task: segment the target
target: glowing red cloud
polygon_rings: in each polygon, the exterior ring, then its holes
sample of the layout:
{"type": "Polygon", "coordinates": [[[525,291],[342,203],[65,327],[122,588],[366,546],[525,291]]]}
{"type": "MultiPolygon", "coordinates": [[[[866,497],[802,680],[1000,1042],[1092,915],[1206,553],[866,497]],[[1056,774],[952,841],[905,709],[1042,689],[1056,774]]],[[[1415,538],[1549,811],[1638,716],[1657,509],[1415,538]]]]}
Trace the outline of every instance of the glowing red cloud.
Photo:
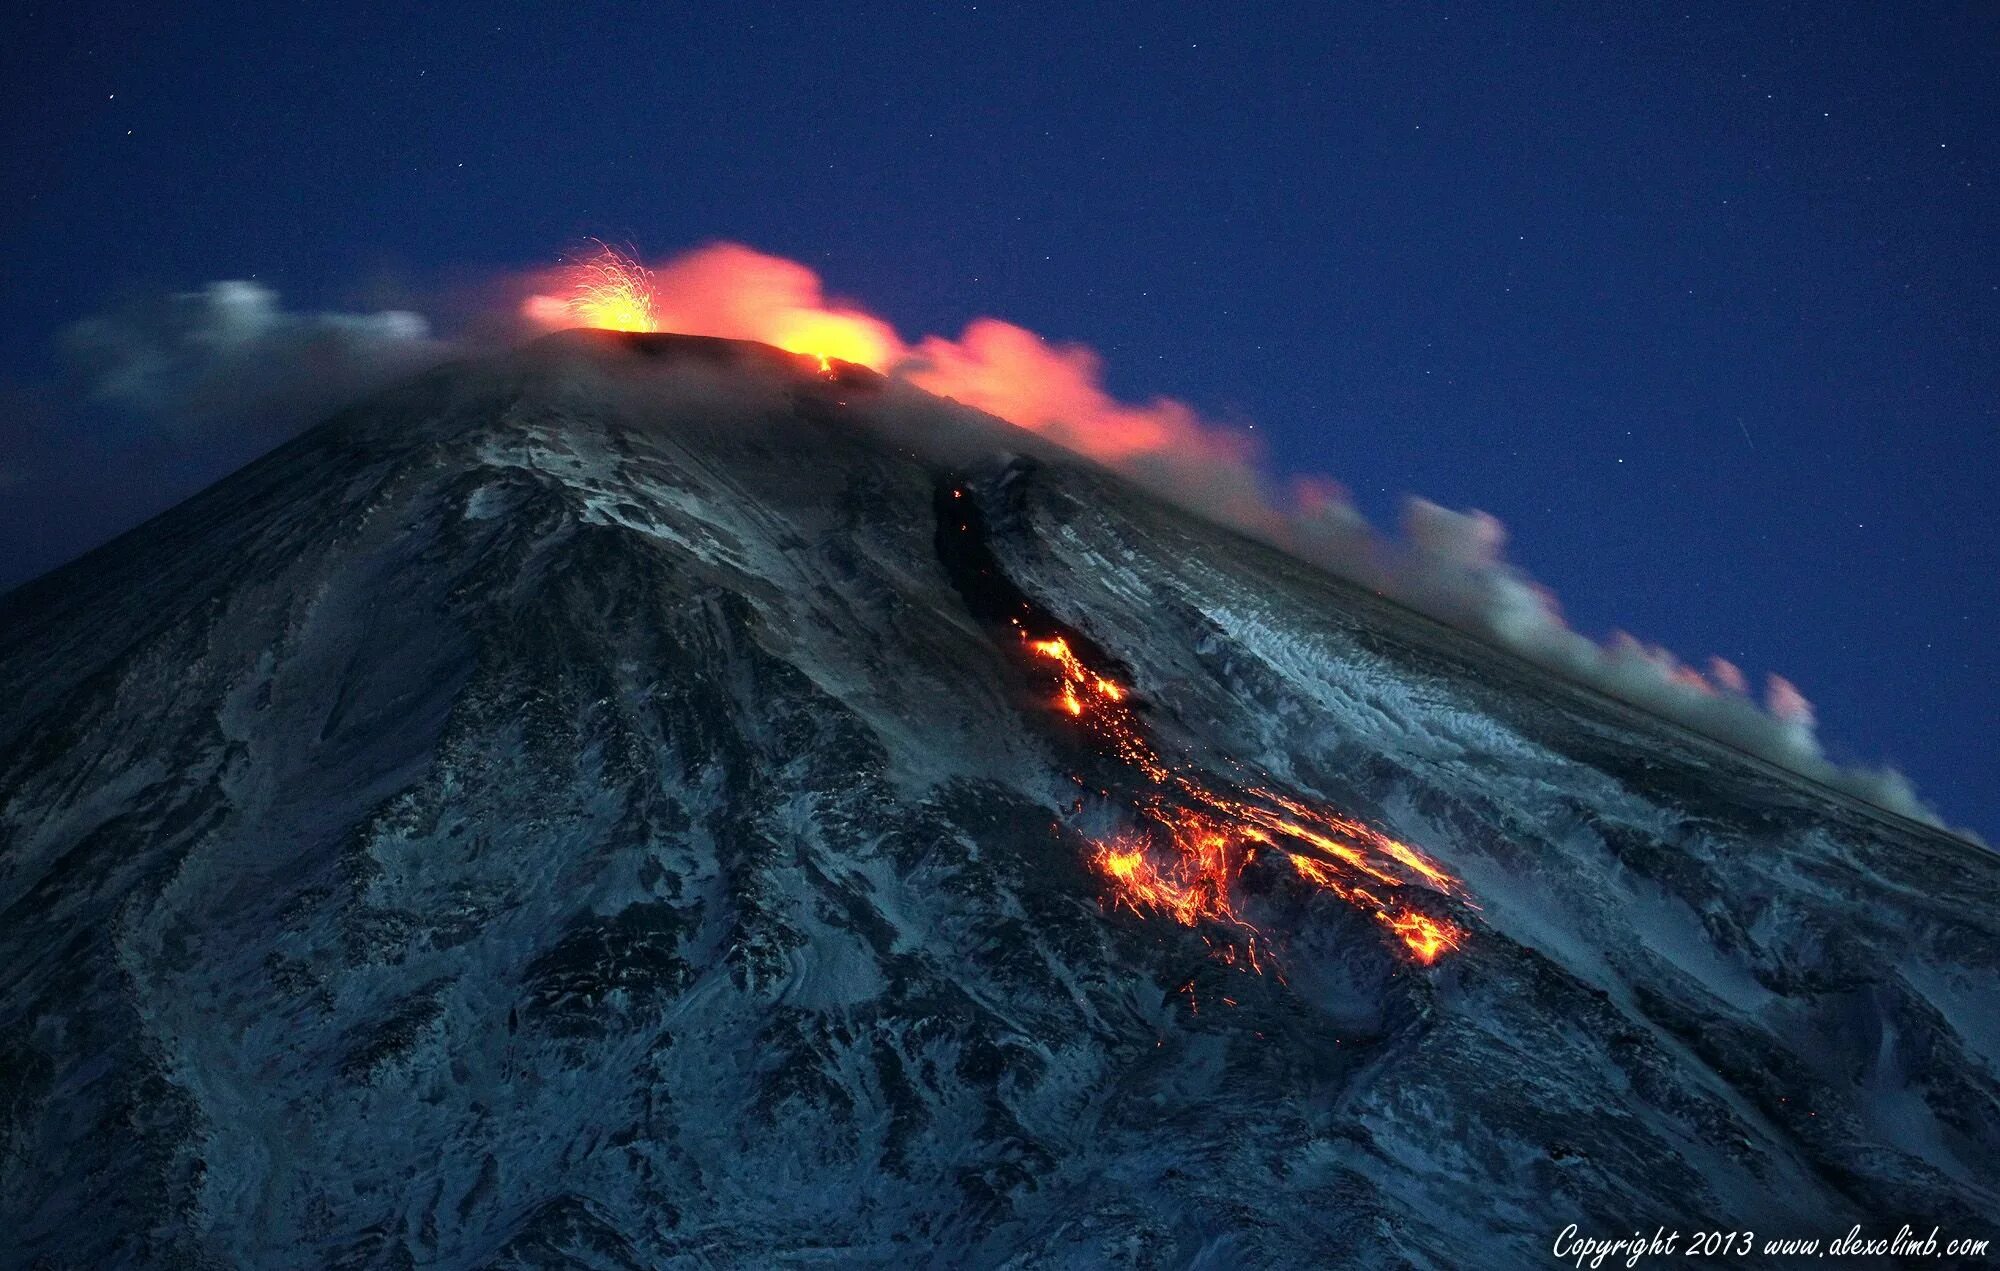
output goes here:
{"type": "Polygon", "coordinates": [[[715,243],[678,256],[648,271],[604,248],[546,276],[522,307],[523,316],[541,328],[588,325],[756,340],[798,353],[859,363],[1043,434],[1065,446],[1112,464],[1153,456],[1207,456],[1245,465],[1253,449],[1242,436],[1205,425],[1190,407],[1163,397],[1141,406],[1119,402],[1102,388],[1099,355],[1082,345],[1053,345],[1021,327],[989,318],[975,319],[957,341],[931,335],[911,349],[886,321],[827,296],[815,271],[800,263],[732,243],[715,243]],[[601,302],[608,292],[620,303],[615,313],[601,302]],[[625,316],[643,311],[644,322],[625,316]]]}
{"type": "MultiPolygon", "coordinates": [[[[800,263],[730,243],[717,243],[689,252],[643,274],[649,294],[650,327],[622,327],[760,341],[792,352],[849,361],[887,372],[903,357],[903,345],[889,325],[859,310],[827,299],[815,272],[800,263]]],[[[542,281],[559,295],[535,294],[524,303],[522,315],[539,326],[594,325],[576,300],[561,297],[597,281],[593,276],[576,277],[572,268],[542,281]]]]}
{"type": "Polygon", "coordinates": [[[1247,447],[1239,440],[1205,427],[1191,408],[1163,397],[1141,407],[1119,402],[1102,389],[1098,354],[1082,345],[1052,345],[1028,330],[996,319],[978,318],[969,324],[957,342],[936,336],[924,338],[901,373],[910,382],[1035,431],[1046,433],[1064,445],[1112,463],[1161,452],[1207,451],[1219,447],[1240,453],[1247,447]]]}
{"type": "Polygon", "coordinates": [[[1767,679],[1766,705],[1770,714],[1783,723],[1808,730],[1815,724],[1815,713],[1812,705],[1788,679],[1772,673],[1767,679]]]}

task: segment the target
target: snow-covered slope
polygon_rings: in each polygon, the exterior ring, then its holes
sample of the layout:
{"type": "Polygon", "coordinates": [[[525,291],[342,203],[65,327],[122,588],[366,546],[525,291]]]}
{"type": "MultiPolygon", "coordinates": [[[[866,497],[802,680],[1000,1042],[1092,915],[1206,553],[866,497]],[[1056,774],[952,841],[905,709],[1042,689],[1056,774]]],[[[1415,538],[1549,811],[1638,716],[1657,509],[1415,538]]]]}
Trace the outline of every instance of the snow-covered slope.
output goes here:
{"type": "Polygon", "coordinates": [[[1541,1266],[1559,1228],[1614,1235],[1657,1225],[1808,1235],[1937,1223],[1973,1234],[2000,1209],[2000,856],[1871,810],[1544,674],[1181,512],[1003,426],[849,369],[834,377],[759,345],[576,333],[425,377],[333,420],[126,538],[0,600],[0,1257],[9,1265],[608,1267],[777,1265],[1541,1266]],[[1217,957],[1229,934],[1111,905],[1090,844],[1129,815],[1128,778],[1065,719],[979,601],[985,585],[1013,588],[1116,667],[1157,744],[1202,770],[1245,773],[1415,845],[1465,883],[1425,903],[1467,937],[1432,967],[1414,962],[1371,916],[1265,862],[1245,870],[1234,903],[1268,940],[1264,974],[1217,957]],[[988,576],[945,548],[938,512],[948,490],[971,502],[988,576]]]}

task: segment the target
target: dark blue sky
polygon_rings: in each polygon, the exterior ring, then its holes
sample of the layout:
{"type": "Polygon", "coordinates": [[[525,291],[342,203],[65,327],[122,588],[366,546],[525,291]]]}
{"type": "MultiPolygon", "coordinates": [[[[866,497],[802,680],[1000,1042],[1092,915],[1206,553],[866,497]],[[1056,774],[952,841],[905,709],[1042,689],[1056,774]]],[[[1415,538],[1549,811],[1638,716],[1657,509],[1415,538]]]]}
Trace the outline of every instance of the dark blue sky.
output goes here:
{"type": "Polygon", "coordinates": [[[0,396],[17,476],[0,494],[0,587],[50,566],[216,475],[161,443],[105,448],[105,426],[62,399],[55,338],[64,325],[126,297],[254,275],[300,306],[374,306],[397,295],[462,295],[476,280],[546,262],[586,234],[628,240],[655,257],[721,237],[803,260],[911,337],[987,313],[1104,350],[1116,391],[1180,396],[1217,415],[1255,420],[1278,468],[1334,474],[1381,520],[1403,491],[1495,512],[1513,529],[1515,558],[1556,590],[1580,629],[1624,627],[1695,658],[1712,652],[1793,677],[1815,701],[1835,753],[1897,762],[1950,818],[2000,837],[1995,625],[2000,622],[2000,224],[1994,127],[2000,113],[2000,12],[1989,5],[1695,5],[1637,15],[1599,5],[840,6],[207,4],[195,17],[82,1],[9,16],[1,46],[0,396]]]}

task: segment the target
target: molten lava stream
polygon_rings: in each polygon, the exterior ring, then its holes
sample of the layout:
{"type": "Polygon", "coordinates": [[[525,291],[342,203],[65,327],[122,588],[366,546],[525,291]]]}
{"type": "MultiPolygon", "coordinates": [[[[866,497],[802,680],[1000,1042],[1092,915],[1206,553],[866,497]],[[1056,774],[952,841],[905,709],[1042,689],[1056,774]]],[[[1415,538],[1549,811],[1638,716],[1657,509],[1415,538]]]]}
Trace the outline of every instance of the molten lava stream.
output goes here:
{"type": "Polygon", "coordinates": [[[1393,898],[1397,890],[1414,884],[1451,896],[1464,896],[1460,882],[1412,847],[1350,819],[1263,788],[1228,794],[1192,767],[1171,768],[1153,748],[1129,703],[1129,691],[1112,677],[1088,665],[1063,635],[1036,636],[1017,618],[1013,623],[1031,655],[1049,664],[1055,684],[1054,706],[1085,729],[1101,748],[1143,776],[1158,791],[1140,797],[1135,810],[1147,829],[1096,844],[1091,863],[1113,888],[1112,902],[1142,914],[1158,912],[1190,928],[1209,920],[1241,931],[1250,965],[1260,970],[1259,930],[1238,912],[1232,899],[1234,884],[1263,848],[1282,852],[1300,879],[1370,913],[1419,964],[1430,965],[1464,942],[1463,930],[1393,898]]]}

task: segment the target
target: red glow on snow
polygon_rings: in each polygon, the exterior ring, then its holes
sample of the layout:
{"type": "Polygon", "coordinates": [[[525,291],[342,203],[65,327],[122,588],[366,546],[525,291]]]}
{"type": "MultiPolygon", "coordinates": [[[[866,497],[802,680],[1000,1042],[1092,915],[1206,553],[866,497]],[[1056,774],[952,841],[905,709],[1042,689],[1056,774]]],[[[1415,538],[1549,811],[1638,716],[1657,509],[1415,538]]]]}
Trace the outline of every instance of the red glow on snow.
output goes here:
{"type": "MultiPolygon", "coordinates": [[[[1142,407],[1116,401],[1100,386],[1098,356],[1083,346],[1052,346],[1025,329],[992,319],[972,321],[959,341],[932,336],[911,348],[884,321],[826,297],[816,273],[800,263],[720,242],[649,269],[607,247],[568,264],[550,280],[554,292],[530,296],[523,313],[540,325],[671,332],[758,341],[816,358],[822,373],[831,374],[836,360],[899,374],[918,386],[1051,436],[1074,449],[1114,463],[1163,452],[1241,456],[1245,444],[1204,426],[1188,407],[1162,398],[1142,407]]],[[[1051,704],[1153,787],[1137,803],[1144,832],[1098,845],[1091,863],[1113,888],[1114,904],[1190,926],[1211,920],[1239,931],[1249,967],[1261,969],[1258,930],[1238,912],[1234,884],[1263,847],[1280,845],[1302,880],[1368,912],[1426,966],[1463,940],[1459,930],[1388,897],[1408,884],[1459,895],[1458,882],[1414,849],[1347,818],[1268,790],[1230,791],[1193,768],[1168,765],[1149,741],[1123,685],[1106,670],[1094,668],[1060,634],[1037,638],[1020,629],[1027,650],[1051,669],[1051,704]]]]}
{"type": "MultiPolygon", "coordinates": [[[[1551,594],[1504,559],[1505,527],[1483,512],[1454,513],[1420,499],[1408,500],[1400,542],[1380,535],[1336,484],[1310,477],[1294,480],[1289,496],[1278,496],[1259,469],[1254,434],[1217,426],[1183,403],[1162,397],[1143,403],[1121,402],[1104,388],[1099,355],[1084,345],[1051,342],[1022,327],[990,317],[973,318],[956,339],[931,334],[907,344],[891,325],[853,304],[829,297],[812,267],[737,244],[719,241],[650,268],[603,245],[543,277],[521,313],[539,327],[592,326],[631,331],[660,331],[758,341],[816,359],[821,376],[838,382],[837,362],[862,365],[996,416],[1118,469],[1208,517],[1290,549],[1352,580],[1581,681],[1820,780],[1833,770],[1818,750],[1812,706],[1788,680],[1771,675],[1760,714],[1739,667],[1713,658],[1705,670],[1682,664],[1670,651],[1621,635],[1602,645],[1569,628],[1551,594]]],[[[1890,789],[1883,806],[1928,820],[1929,812],[1890,789]]],[[[1087,697],[1060,695],[1059,706],[1074,718],[1084,718],[1087,697]]]]}

